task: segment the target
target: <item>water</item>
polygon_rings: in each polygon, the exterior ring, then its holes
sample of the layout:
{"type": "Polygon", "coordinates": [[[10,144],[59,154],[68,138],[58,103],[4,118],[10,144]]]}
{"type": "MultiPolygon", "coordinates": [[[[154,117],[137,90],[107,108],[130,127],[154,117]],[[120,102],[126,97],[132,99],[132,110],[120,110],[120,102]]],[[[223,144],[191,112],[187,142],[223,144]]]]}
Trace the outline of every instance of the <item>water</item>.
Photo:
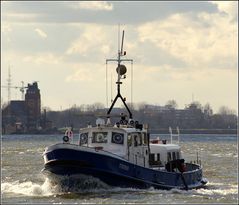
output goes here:
{"type": "MultiPolygon", "coordinates": [[[[192,161],[196,160],[196,153],[198,150],[204,169],[204,176],[210,181],[205,188],[196,190],[184,191],[175,189],[167,191],[165,190],[158,190],[153,188],[145,189],[119,188],[113,188],[106,185],[99,181],[93,183],[98,183],[97,188],[89,188],[81,187],[77,188],[76,193],[70,193],[64,192],[56,185],[51,184],[47,178],[40,172],[43,167],[43,161],[42,154],[46,146],[62,141],[62,136],[56,135],[25,135],[4,135],[2,138],[2,162],[1,169],[2,173],[1,186],[1,196],[2,204],[14,204],[21,203],[25,204],[36,203],[45,203],[78,204],[82,203],[107,204],[131,203],[142,204],[169,204],[173,203],[177,204],[208,203],[220,204],[218,203],[238,204],[238,162],[237,135],[181,135],[180,141],[182,148],[182,153],[187,161],[192,161]]],[[[169,135],[161,137],[169,140],[169,135]]],[[[156,134],[151,137],[156,137],[156,134]]]]}

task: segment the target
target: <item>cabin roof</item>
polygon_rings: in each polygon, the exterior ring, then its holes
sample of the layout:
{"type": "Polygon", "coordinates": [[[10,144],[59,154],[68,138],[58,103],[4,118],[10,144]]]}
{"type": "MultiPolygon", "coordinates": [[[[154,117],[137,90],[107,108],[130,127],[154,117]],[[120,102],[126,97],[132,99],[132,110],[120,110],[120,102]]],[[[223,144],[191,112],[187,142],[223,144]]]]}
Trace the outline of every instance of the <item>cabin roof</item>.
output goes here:
{"type": "Polygon", "coordinates": [[[150,144],[150,149],[152,153],[158,153],[160,149],[160,151],[166,151],[164,152],[169,151],[180,150],[180,146],[176,144],[150,144]]]}
{"type": "Polygon", "coordinates": [[[105,132],[103,131],[107,132],[110,131],[114,132],[115,131],[122,132],[122,131],[127,133],[140,132],[146,132],[146,130],[142,129],[142,130],[131,127],[128,127],[124,126],[126,127],[120,126],[122,127],[108,126],[101,126],[97,127],[89,127],[80,129],[80,133],[94,131],[105,132]]]}

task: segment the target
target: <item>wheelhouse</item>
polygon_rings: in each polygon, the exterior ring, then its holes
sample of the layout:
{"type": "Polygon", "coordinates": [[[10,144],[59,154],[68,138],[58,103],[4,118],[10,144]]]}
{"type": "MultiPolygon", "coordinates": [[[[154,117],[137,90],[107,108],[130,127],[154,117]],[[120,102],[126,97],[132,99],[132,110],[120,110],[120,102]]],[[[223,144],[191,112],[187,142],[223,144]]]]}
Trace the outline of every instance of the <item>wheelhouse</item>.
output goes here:
{"type": "Polygon", "coordinates": [[[131,162],[145,167],[149,166],[148,160],[149,152],[149,137],[147,134],[146,130],[142,129],[137,129],[132,127],[122,126],[116,127],[118,126],[109,126],[101,125],[101,126],[85,128],[80,130],[79,139],[79,146],[85,146],[94,148],[97,150],[102,150],[110,152],[115,154],[131,162]]]}
{"type": "Polygon", "coordinates": [[[85,128],[80,130],[79,139],[79,145],[82,146],[93,147],[97,149],[107,151],[118,155],[124,158],[126,158],[127,154],[127,146],[128,142],[127,139],[127,134],[125,130],[120,128],[112,127],[99,127],[101,126],[97,127],[85,128]]]}

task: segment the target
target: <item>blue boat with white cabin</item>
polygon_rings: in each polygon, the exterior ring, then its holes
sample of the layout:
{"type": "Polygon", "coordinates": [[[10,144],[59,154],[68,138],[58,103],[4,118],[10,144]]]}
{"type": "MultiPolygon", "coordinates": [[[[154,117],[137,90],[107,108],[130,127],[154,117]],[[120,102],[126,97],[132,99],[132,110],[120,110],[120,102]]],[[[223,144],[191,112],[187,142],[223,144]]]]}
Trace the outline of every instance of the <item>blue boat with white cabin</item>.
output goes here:
{"type": "Polygon", "coordinates": [[[68,187],[68,190],[73,190],[76,183],[88,178],[96,179],[110,186],[140,188],[146,188],[153,187],[159,189],[194,189],[203,187],[207,183],[207,179],[203,177],[203,171],[200,163],[186,162],[182,155],[180,145],[178,144],[157,139],[151,140],[147,126],[134,119],[131,111],[125,101],[120,92],[121,80],[125,78],[126,68],[121,62],[128,61],[133,62],[133,60],[124,58],[126,53],[123,49],[124,32],[123,30],[121,50],[119,50],[117,59],[107,59],[106,62],[115,61],[118,65],[116,71],[118,76],[117,85],[117,94],[110,107],[107,112],[105,119],[101,117],[97,119],[95,126],[89,125],[79,130],[79,140],[75,143],[71,141],[72,132],[69,130],[63,138],[62,142],[46,147],[43,154],[44,162],[44,166],[43,173],[47,175],[51,181],[60,185],[68,187]],[[110,113],[118,99],[121,99],[128,113],[119,115],[116,123],[111,122],[113,117],[116,117],[110,113]]]}

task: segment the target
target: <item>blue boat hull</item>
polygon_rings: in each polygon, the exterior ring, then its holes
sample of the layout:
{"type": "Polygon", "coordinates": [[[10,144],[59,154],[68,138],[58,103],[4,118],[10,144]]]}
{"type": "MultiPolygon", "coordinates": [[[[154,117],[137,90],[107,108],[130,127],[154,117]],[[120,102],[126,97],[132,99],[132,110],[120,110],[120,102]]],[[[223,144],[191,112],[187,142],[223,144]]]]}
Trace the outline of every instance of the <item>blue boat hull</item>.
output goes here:
{"type": "Polygon", "coordinates": [[[188,189],[199,188],[205,185],[206,181],[202,177],[202,170],[199,165],[191,164],[187,164],[187,172],[183,173],[183,175],[180,173],[163,171],[158,169],[157,170],[136,165],[129,162],[128,161],[103,151],[96,151],[92,148],[77,149],[75,145],[71,145],[73,149],[69,146],[65,148],[59,147],[53,148],[43,154],[45,162],[44,168],[44,172],[58,176],[68,176],[68,177],[80,175],[92,176],[111,186],[139,188],[147,188],[152,187],[160,189],[170,189],[174,188],[183,189],[188,189]]]}

